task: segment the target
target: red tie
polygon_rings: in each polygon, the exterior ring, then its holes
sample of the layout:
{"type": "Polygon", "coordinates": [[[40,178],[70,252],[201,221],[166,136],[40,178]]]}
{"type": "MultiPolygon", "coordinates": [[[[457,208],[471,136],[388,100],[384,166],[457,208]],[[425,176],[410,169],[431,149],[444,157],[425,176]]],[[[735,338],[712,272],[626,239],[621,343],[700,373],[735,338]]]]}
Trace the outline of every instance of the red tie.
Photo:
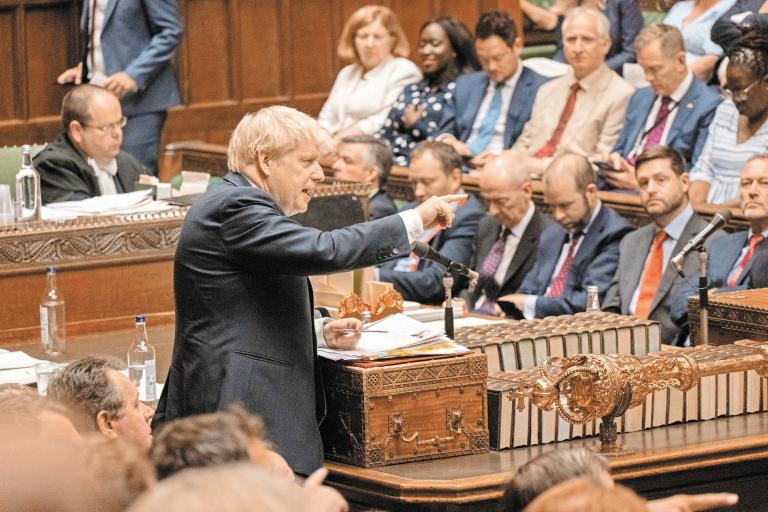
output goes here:
{"type": "Polygon", "coordinates": [[[564,261],[557,275],[552,280],[550,284],[549,290],[545,295],[549,297],[561,297],[564,291],[564,287],[575,253],[575,249],[582,234],[580,231],[572,235],[570,244],[564,261]]]}
{"type": "Polygon", "coordinates": [[[570,87],[571,91],[557,126],[551,137],[533,156],[540,158],[552,156],[557,148],[563,133],[572,115],[575,108],[576,98],[580,87],[577,81],[570,87]]]}
{"type": "Polygon", "coordinates": [[[663,269],[663,243],[667,236],[666,232],[662,230],[657,233],[644,269],[640,285],[640,289],[634,314],[638,317],[645,319],[649,317],[652,302],[661,280],[663,269]]]}
{"type": "Polygon", "coordinates": [[[730,288],[735,286],[754,253],[757,246],[766,238],[761,234],[759,235],[753,235],[750,239],[748,248],[736,269],[732,272],[727,281],[727,286],[730,288]]]}

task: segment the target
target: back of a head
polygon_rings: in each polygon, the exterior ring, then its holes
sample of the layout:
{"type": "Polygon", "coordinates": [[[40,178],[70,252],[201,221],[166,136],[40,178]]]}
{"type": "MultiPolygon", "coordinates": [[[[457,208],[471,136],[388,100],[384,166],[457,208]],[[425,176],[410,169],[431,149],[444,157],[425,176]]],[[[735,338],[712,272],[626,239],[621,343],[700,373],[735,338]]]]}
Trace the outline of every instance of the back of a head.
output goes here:
{"type": "Polygon", "coordinates": [[[219,512],[282,512],[302,509],[302,495],[300,489],[286,480],[267,471],[249,464],[230,464],[216,467],[187,469],[160,482],[155,487],[135,501],[128,512],[208,512],[212,510],[219,512]]]}
{"type": "Polygon", "coordinates": [[[213,466],[237,462],[249,462],[249,443],[254,439],[263,439],[263,424],[259,418],[239,408],[234,408],[229,411],[188,417],[172,421],[164,425],[155,436],[150,456],[156,468],[159,479],[163,479],[186,468],[213,466]]]}
{"type": "Polygon", "coordinates": [[[156,484],[155,470],[146,453],[133,444],[120,439],[111,439],[98,435],[91,435],[84,439],[84,454],[87,469],[99,484],[95,490],[100,496],[100,501],[112,503],[118,510],[124,510],[140,495],[145,492],[156,484]]]}
{"type": "Polygon", "coordinates": [[[645,501],[630,489],[622,486],[607,487],[601,483],[589,477],[583,477],[561,483],[544,492],[525,508],[525,512],[643,512],[647,511],[645,501]]]}
{"type": "Polygon", "coordinates": [[[607,485],[612,483],[606,459],[586,449],[580,449],[566,450],[562,449],[547,452],[538,456],[519,468],[508,486],[502,501],[502,511],[507,512],[520,512],[542,493],[553,486],[575,478],[590,477],[607,485]]]}

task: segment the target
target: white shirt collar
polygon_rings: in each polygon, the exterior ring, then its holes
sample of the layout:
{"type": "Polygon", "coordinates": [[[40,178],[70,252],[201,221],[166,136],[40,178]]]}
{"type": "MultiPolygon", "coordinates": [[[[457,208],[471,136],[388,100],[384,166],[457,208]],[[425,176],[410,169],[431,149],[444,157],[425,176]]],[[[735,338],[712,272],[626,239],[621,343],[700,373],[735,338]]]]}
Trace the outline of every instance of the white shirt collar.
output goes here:
{"type": "Polygon", "coordinates": [[[686,76],[682,82],[678,86],[670,95],[670,97],[675,103],[679,103],[687,92],[691,85],[693,81],[693,73],[689,70],[686,76]]]}
{"type": "Polygon", "coordinates": [[[532,202],[528,200],[528,208],[526,212],[519,222],[510,230],[511,234],[520,239],[531,220],[535,212],[535,208],[532,202]]]}
{"type": "Polygon", "coordinates": [[[676,240],[680,240],[684,229],[694,212],[690,204],[688,204],[685,209],[672,220],[667,226],[663,228],[669,238],[676,240]]]}
{"type": "Polygon", "coordinates": [[[95,171],[99,171],[104,172],[108,174],[113,177],[116,176],[117,170],[117,166],[116,159],[112,159],[110,162],[103,166],[99,165],[95,160],[91,158],[87,158],[86,161],[88,165],[92,167],[95,171]]]}

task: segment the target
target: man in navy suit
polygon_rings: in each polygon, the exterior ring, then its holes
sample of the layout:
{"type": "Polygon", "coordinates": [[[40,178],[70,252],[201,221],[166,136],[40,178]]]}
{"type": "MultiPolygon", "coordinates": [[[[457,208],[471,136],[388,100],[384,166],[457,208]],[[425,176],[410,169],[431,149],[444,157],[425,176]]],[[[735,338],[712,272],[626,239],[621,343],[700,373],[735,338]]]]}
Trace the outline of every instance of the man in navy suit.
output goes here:
{"type": "MultiPolygon", "coordinates": [[[[417,204],[422,204],[435,196],[463,194],[462,183],[461,158],[449,145],[439,142],[422,142],[412,151],[410,179],[417,204]]],[[[411,254],[402,259],[385,263],[378,268],[378,280],[393,283],[395,289],[407,300],[428,304],[440,304],[444,299],[444,290],[442,281],[446,268],[436,262],[420,259],[411,254]]],[[[480,220],[486,212],[479,200],[470,195],[467,200],[454,203],[455,217],[452,228],[446,229],[425,230],[419,240],[430,244],[430,246],[453,261],[469,265],[472,257],[474,237],[480,220]]],[[[455,279],[454,292],[457,293],[464,285],[464,279],[455,279]]]]}
{"type": "Polygon", "coordinates": [[[111,91],[121,100],[123,113],[128,117],[128,123],[125,127],[122,149],[135,157],[153,172],[157,172],[158,147],[168,108],[181,103],[179,88],[170,61],[180,41],[183,30],[176,0],[83,0],[81,28],[83,55],[80,64],[67,70],[58,77],[58,83],[73,83],[90,82],[104,87],[111,91]]]}
{"type": "Polygon", "coordinates": [[[330,136],[310,117],[286,106],[273,106],[245,116],[234,130],[227,153],[230,171],[221,184],[211,188],[187,213],[181,232],[174,261],[174,290],[176,302],[176,335],[168,378],[155,413],[153,426],[181,417],[224,410],[236,403],[262,417],[274,447],[297,473],[308,475],[323,465],[323,450],[318,425],[326,411],[316,347],[318,341],[334,348],[354,348],[362,331],[362,323],[355,319],[313,319],[312,294],[308,276],[349,270],[382,262],[409,250],[409,245],[424,229],[449,228],[455,215],[447,201],[461,200],[464,196],[433,197],[411,210],[389,217],[328,232],[302,226],[287,216],[306,211],[313,189],[325,178],[318,160],[333,147],[330,136]]]}
{"type": "Polygon", "coordinates": [[[602,204],[598,197],[593,170],[586,157],[573,153],[566,153],[554,159],[546,170],[543,182],[545,200],[552,210],[552,216],[557,223],[543,231],[540,238],[536,262],[516,293],[500,297],[497,302],[505,301],[513,304],[525,318],[540,318],[553,315],[572,314],[587,309],[587,286],[597,285],[601,301],[607,290],[618,265],[620,240],[633,229],[619,214],[602,204]]]}
{"type": "MultiPolygon", "coordinates": [[[[751,225],[749,230],[730,233],[707,242],[709,255],[707,266],[711,292],[740,290],[749,288],[752,266],[757,257],[768,251],[768,175],[768,155],[762,154],[753,157],[747,161],[742,171],[740,189],[741,209],[751,225]]],[[[686,322],[688,310],[687,300],[689,296],[697,295],[698,291],[687,283],[682,283],[676,292],[676,297],[671,316],[675,322],[682,325],[686,322]]],[[[690,282],[696,283],[696,275],[688,275],[690,282]]]]}
{"type": "Polygon", "coordinates": [[[627,189],[636,190],[637,186],[634,169],[634,161],[644,149],[659,145],[666,145],[680,152],[690,167],[696,162],[707,138],[708,128],[721,101],[721,96],[692,74],[687,65],[684,43],[680,30],[670,25],[652,24],[642,29],[635,40],[638,62],[643,69],[650,86],[638,90],[632,95],[626,113],[624,125],[611,155],[602,157],[615,171],[601,172],[600,189],[627,189]]]}
{"type": "Polygon", "coordinates": [[[383,188],[393,164],[393,153],[390,147],[383,141],[375,137],[367,135],[343,137],[336,149],[339,158],[333,163],[334,178],[361,183],[368,183],[371,187],[370,198],[368,210],[368,220],[373,220],[396,214],[398,210],[383,188]]]}
{"type": "Polygon", "coordinates": [[[474,157],[469,161],[472,167],[481,168],[492,156],[510,148],[522,131],[531,114],[532,100],[541,85],[548,79],[521,65],[522,39],[518,37],[514,22],[506,12],[489,12],[481,15],[475,30],[475,46],[483,71],[458,76],[452,97],[445,104],[437,139],[451,145],[460,155],[474,157]]]}

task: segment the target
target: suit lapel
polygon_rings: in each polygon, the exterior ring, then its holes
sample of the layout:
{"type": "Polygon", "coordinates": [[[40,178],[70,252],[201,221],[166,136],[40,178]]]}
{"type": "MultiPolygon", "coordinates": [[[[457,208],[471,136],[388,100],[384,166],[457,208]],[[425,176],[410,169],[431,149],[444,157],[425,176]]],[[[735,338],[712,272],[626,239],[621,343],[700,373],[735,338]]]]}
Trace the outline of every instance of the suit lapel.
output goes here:
{"type": "Polygon", "coordinates": [[[671,142],[677,136],[686,124],[687,118],[694,109],[699,96],[698,92],[695,87],[696,83],[697,82],[693,81],[684,95],[681,99],[677,108],[677,112],[669,129],[666,140],[671,142]]]}
{"type": "MultiPolygon", "coordinates": [[[[649,317],[655,309],[662,301],[671,288],[678,274],[671,264],[668,263],[665,269],[660,283],[651,305],[649,312],[649,317]]],[[[672,251],[672,255],[678,254],[685,246],[690,239],[694,237],[701,227],[698,216],[693,215],[689,220],[674,247],[672,251]]]]}
{"type": "Polygon", "coordinates": [[[489,84],[489,77],[484,73],[476,88],[474,88],[473,92],[468,99],[468,104],[464,114],[466,116],[467,124],[466,129],[467,129],[465,142],[468,141],[471,135],[473,126],[477,116],[483,99],[489,84]]]}
{"type": "Polygon", "coordinates": [[[628,115],[638,115],[637,121],[634,124],[628,140],[631,145],[630,148],[634,148],[641,134],[643,133],[655,99],[655,95],[652,88],[643,91],[643,95],[638,109],[636,113],[628,113],[628,115]]]}
{"type": "Polygon", "coordinates": [[[768,247],[768,242],[764,239],[756,248],[754,253],[748,262],[738,280],[737,285],[747,284],[750,273],[752,264],[756,255],[764,250],[768,247]]]}
{"type": "Polygon", "coordinates": [[[631,303],[632,297],[636,289],[640,286],[640,282],[644,268],[655,234],[655,229],[640,228],[642,230],[637,232],[642,235],[635,246],[629,248],[635,257],[631,259],[631,266],[627,270],[627,275],[621,275],[620,279],[628,284],[633,284],[633,286],[623,286],[621,300],[622,304],[622,308],[628,311],[631,303]]]}
{"type": "Polygon", "coordinates": [[[104,19],[103,26],[106,27],[110,19],[110,18],[114,12],[117,4],[119,0],[108,0],[107,6],[104,19]]]}
{"type": "Polygon", "coordinates": [[[506,116],[504,134],[504,143],[506,148],[512,146],[512,131],[520,115],[522,106],[526,104],[530,97],[530,89],[533,76],[524,67],[521,75],[514,89],[506,116]]]}
{"type": "Polygon", "coordinates": [[[584,236],[584,239],[575,255],[571,267],[571,271],[577,268],[586,260],[591,260],[593,256],[594,250],[596,245],[601,238],[600,234],[605,228],[605,224],[607,215],[606,206],[602,205],[597,216],[587,232],[584,236]]]}
{"type": "MultiPolygon", "coordinates": [[[[543,295],[554,277],[554,271],[567,239],[568,233],[563,231],[560,236],[560,242],[553,249],[555,250],[545,252],[547,257],[546,261],[542,263],[542,271],[538,276],[546,276],[546,280],[541,283],[542,287],[539,293],[543,295]]],[[[540,256],[541,251],[539,253],[540,256]]]]}
{"type": "Polygon", "coordinates": [[[536,209],[533,216],[523,233],[506,273],[502,284],[502,288],[517,271],[533,250],[541,230],[539,228],[541,215],[536,209]]]}
{"type": "Polygon", "coordinates": [[[476,257],[476,265],[478,272],[481,267],[485,258],[498,238],[501,230],[501,225],[494,220],[487,231],[481,235],[481,242],[478,246],[478,251],[476,257]]]}

